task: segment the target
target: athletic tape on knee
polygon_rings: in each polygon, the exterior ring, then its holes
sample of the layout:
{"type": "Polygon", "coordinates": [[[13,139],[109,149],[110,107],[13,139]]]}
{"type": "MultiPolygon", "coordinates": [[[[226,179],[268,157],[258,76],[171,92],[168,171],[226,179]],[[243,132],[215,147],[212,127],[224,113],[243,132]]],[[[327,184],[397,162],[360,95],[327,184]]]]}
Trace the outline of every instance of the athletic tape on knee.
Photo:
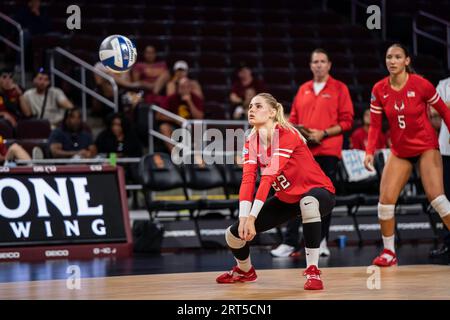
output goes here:
{"type": "Polygon", "coordinates": [[[387,205],[379,203],[378,204],[378,218],[381,220],[389,220],[393,218],[394,218],[395,209],[395,205],[387,205]]]}
{"type": "Polygon", "coordinates": [[[231,233],[231,225],[226,231],[226,241],[229,247],[233,249],[239,249],[245,246],[246,242],[246,241],[236,237],[231,233]]]}
{"type": "Polygon", "coordinates": [[[437,197],[432,201],[431,202],[432,207],[437,211],[441,218],[442,218],[450,214],[450,203],[448,199],[447,199],[445,195],[441,195],[437,197]]]}
{"type": "Polygon", "coordinates": [[[321,221],[321,217],[319,209],[319,202],[315,197],[309,196],[305,196],[307,197],[302,198],[300,202],[300,204],[302,219],[303,223],[308,223],[319,222],[321,221]]]}

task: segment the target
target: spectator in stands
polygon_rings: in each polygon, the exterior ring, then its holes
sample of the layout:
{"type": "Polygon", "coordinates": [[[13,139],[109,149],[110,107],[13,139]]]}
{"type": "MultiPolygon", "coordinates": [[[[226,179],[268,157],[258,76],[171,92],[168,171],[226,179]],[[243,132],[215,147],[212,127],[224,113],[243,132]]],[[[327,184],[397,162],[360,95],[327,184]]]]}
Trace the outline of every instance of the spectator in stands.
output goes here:
{"type": "MultiPolygon", "coordinates": [[[[131,70],[119,73],[109,70],[100,62],[96,62],[95,68],[111,76],[117,84],[119,91],[119,103],[122,109],[129,106],[133,110],[142,100],[142,95],[137,91],[145,87],[141,81],[133,82],[131,78],[131,70]]],[[[95,83],[100,94],[112,101],[114,95],[111,83],[104,78],[96,74],[94,74],[95,83]]],[[[113,112],[113,109],[103,104],[96,99],[93,99],[92,111],[97,114],[103,117],[113,112]]]]}
{"type": "Polygon", "coordinates": [[[49,73],[41,67],[34,76],[33,81],[34,88],[25,91],[24,96],[25,104],[23,110],[24,116],[42,119],[48,119],[53,128],[54,128],[60,124],[64,116],[65,110],[70,109],[74,107],[71,101],[66,96],[62,90],[58,88],[50,86],[49,73]]]}
{"type": "MultiPolygon", "coordinates": [[[[337,164],[341,156],[343,141],[343,132],[351,129],[353,122],[353,106],[349,91],[345,84],[335,79],[329,74],[331,67],[331,61],[327,52],[320,48],[315,50],[311,53],[310,68],[313,74],[313,79],[301,85],[293,102],[289,121],[296,126],[307,139],[311,151],[315,159],[328,177],[335,185],[336,179],[337,164]]],[[[282,245],[271,251],[273,256],[288,256],[294,253],[298,247],[299,241],[299,235],[300,217],[289,221],[282,245]]],[[[325,257],[330,255],[327,244],[331,219],[331,214],[322,220],[322,239],[320,247],[320,254],[325,257]]]]}
{"type": "Polygon", "coordinates": [[[264,82],[258,79],[254,78],[251,68],[245,63],[241,63],[237,69],[236,73],[237,77],[235,81],[232,86],[231,92],[229,97],[232,108],[232,118],[237,120],[241,119],[245,119],[247,115],[248,106],[252,98],[257,94],[266,91],[264,82]]]}
{"type": "Polygon", "coordinates": [[[99,153],[116,153],[118,157],[138,157],[142,156],[142,147],[136,134],[126,118],[121,114],[115,113],[107,117],[107,128],[101,132],[97,138],[95,143],[99,153]]]}
{"type": "MultiPolygon", "coordinates": [[[[22,27],[24,31],[23,34],[24,38],[25,56],[25,64],[26,70],[33,70],[33,57],[36,51],[41,51],[41,57],[44,53],[42,48],[32,46],[32,37],[37,35],[48,34],[51,30],[51,18],[47,15],[46,10],[41,8],[41,0],[29,0],[26,5],[24,5],[20,8],[15,17],[22,27]]],[[[16,65],[20,64],[19,55],[17,55],[16,65]]],[[[39,64],[43,63],[42,60],[39,64]]]]}
{"type": "MultiPolygon", "coordinates": [[[[446,124],[442,120],[439,135],[439,146],[442,157],[443,165],[444,183],[444,187],[445,193],[448,199],[450,199],[450,137],[449,130],[446,124]]],[[[450,77],[440,81],[437,87],[437,91],[442,99],[446,104],[449,109],[450,107],[450,77]]],[[[444,243],[442,247],[438,249],[434,250],[430,252],[431,257],[442,257],[446,255],[450,257],[450,232],[448,228],[444,237],[444,243]]]]}
{"type": "MultiPolygon", "coordinates": [[[[190,80],[187,78],[183,78],[179,80],[177,92],[167,98],[166,109],[171,112],[185,119],[203,119],[204,115],[204,109],[203,100],[195,93],[193,91],[190,80]]],[[[157,112],[156,119],[160,124],[159,127],[160,132],[166,136],[171,137],[173,130],[180,125],[171,118],[157,112]]],[[[173,144],[165,143],[170,153],[173,148],[173,144]]]]}
{"type": "MultiPolygon", "coordinates": [[[[350,138],[350,149],[357,149],[365,151],[366,149],[368,138],[368,132],[370,124],[370,109],[366,109],[363,115],[363,126],[355,129],[350,138]]],[[[376,149],[382,149],[386,147],[387,140],[385,134],[381,133],[378,138],[376,149]]]]}
{"type": "Polygon", "coordinates": [[[16,143],[14,143],[8,147],[6,145],[4,140],[2,136],[0,136],[0,163],[1,163],[6,166],[12,161],[17,160],[31,160],[31,158],[29,154],[23,148],[23,147],[16,143]]]}
{"type": "Polygon", "coordinates": [[[13,74],[12,70],[8,69],[4,69],[0,71],[0,116],[8,122],[12,127],[16,127],[18,118],[21,116],[22,110],[24,110],[25,103],[23,93],[21,88],[14,82],[13,78],[13,74]]]}
{"type": "Polygon", "coordinates": [[[81,115],[81,111],[77,108],[66,110],[63,121],[62,126],[53,130],[48,141],[51,154],[53,158],[92,158],[96,156],[97,150],[91,134],[83,130],[81,115]]]}
{"type": "Polygon", "coordinates": [[[161,95],[162,90],[170,79],[170,75],[166,63],[163,61],[156,61],[157,53],[154,46],[149,45],[145,48],[144,55],[145,62],[137,63],[132,69],[132,81],[135,82],[140,81],[146,90],[144,100],[147,103],[154,103],[160,105],[164,104],[164,99],[161,95]]]}
{"type": "Polygon", "coordinates": [[[173,70],[174,74],[171,80],[167,83],[166,90],[166,96],[170,96],[176,93],[180,79],[185,78],[189,79],[191,88],[192,88],[192,92],[202,99],[204,99],[203,92],[201,86],[198,81],[189,78],[188,75],[189,67],[186,61],[180,60],[174,63],[173,70]]]}
{"type": "Polygon", "coordinates": [[[51,28],[50,23],[51,19],[41,7],[41,0],[27,0],[27,5],[22,7],[18,12],[16,16],[16,20],[20,23],[23,29],[24,29],[32,35],[43,34],[50,32],[51,28]]]}

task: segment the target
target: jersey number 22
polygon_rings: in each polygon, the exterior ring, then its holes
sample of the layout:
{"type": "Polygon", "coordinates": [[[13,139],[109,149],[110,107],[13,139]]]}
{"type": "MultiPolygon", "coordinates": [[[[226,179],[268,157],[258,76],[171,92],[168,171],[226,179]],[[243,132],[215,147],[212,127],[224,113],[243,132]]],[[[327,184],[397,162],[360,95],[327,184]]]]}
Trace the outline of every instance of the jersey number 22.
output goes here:
{"type": "Polygon", "coordinates": [[[290,186],[290,182],[288,181],[284,175],[279,175],[276,180],[278,180],[273,182],[272,186],[274,189],[274,190],[278,192],[279,191],[282,189],[284,190],[288,188],[290,186]],[[278,181],[280,187],[278,187],[277,182],[278,181]]]}

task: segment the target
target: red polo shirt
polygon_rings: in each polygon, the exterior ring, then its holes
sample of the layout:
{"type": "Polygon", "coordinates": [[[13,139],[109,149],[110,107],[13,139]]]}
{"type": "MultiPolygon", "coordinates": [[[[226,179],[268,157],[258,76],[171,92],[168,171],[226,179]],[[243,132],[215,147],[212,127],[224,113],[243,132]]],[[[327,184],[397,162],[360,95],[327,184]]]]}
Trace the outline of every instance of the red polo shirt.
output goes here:
{"type": "MultiPolygon", "coordinates": [[[[354,113],[353,106],[348,88],[344,83],[329,76],[324,88],[316,95],[313,88],[313,80],[309,81],[301,85],[293,102],[289,121],[296,125],[302,125],[308,128],[315,129],[324,130],[335,125],[340,125],[343,131],[350,130],[352,126],[354,113]]],[[[323,155],[341,157],[343,141],[343,134],[335,136],[324,138],[319,145],[310,146],[310,150],[314,156],[323,155]]]]}

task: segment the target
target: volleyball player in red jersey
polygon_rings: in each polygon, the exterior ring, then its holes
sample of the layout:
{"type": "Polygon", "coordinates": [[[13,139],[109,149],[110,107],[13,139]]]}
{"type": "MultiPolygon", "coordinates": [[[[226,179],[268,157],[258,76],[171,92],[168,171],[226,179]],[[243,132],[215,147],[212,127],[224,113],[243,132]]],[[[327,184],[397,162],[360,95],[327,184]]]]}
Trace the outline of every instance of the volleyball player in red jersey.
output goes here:
{"type": "Polygon", "coordinates": [[[256,280],[257,276],[250,259],[249,242],[254,238],[256,234],[268,230],[285,222],[297,215],[302,215],[307,267],[303,274],[307,279],[303,289],[310,290],[323,290],[323,285],[318,267],[319,249],[321,238],[321,218],[331,213],[335,203],[335,190],[331,181],[323,172],[309,150],[304,138],[292,125],[285,120],[283,108],[272,95],[265,93],[260,93],[253,98],[249,106],[248,115],[249,122],[253,127],[252,131],[246,140],[243,152],[243,175],[240,190],[239,220],[226,230],[226,240],[238,264],[232,270],[219,276],[216,280],[219,283],[247,282],[256,280]],[[255,197],[253,199],[258,166],[261,168],[261,181],[255,197]],[[275,195],[267,199],[271,186],[275,191],[275,195]]]}
{"type": "Polygon", "coordinates": [[[378,207],[378,216],[380,224],[384,248],[380,255],[373,260],[373,264],[380,266],[391,266],[397,264],[397,257],[395,253],[395,220],[394,215],[395,205],[402,190],[406,184],[412,171],[414,164],[418,162],[422,183],[426,194],[432,206],[438,213],[448,228],[450,228],[450,203],[444,194],[443,179],[443,166],[437,136],[427,116],[427,105],[431,106],[437,110],[447,125],[450,125],[450,110],[441,99],[432,84],[427,80],[418,75],[412,73],[410,67],[410,59],[407,49],[399,44],[394,44],[388,48],[386,55],[386,64],[390,75],[375,84],[373,88],[370,108],[371,112],[371,120],[364,164],[368,170],[373,170],[373,165],[375,145],[381,130],[383,112],[387,117],[391,132],[391,152],[383,171],[380,186],[380,195],[378,207]]]}

